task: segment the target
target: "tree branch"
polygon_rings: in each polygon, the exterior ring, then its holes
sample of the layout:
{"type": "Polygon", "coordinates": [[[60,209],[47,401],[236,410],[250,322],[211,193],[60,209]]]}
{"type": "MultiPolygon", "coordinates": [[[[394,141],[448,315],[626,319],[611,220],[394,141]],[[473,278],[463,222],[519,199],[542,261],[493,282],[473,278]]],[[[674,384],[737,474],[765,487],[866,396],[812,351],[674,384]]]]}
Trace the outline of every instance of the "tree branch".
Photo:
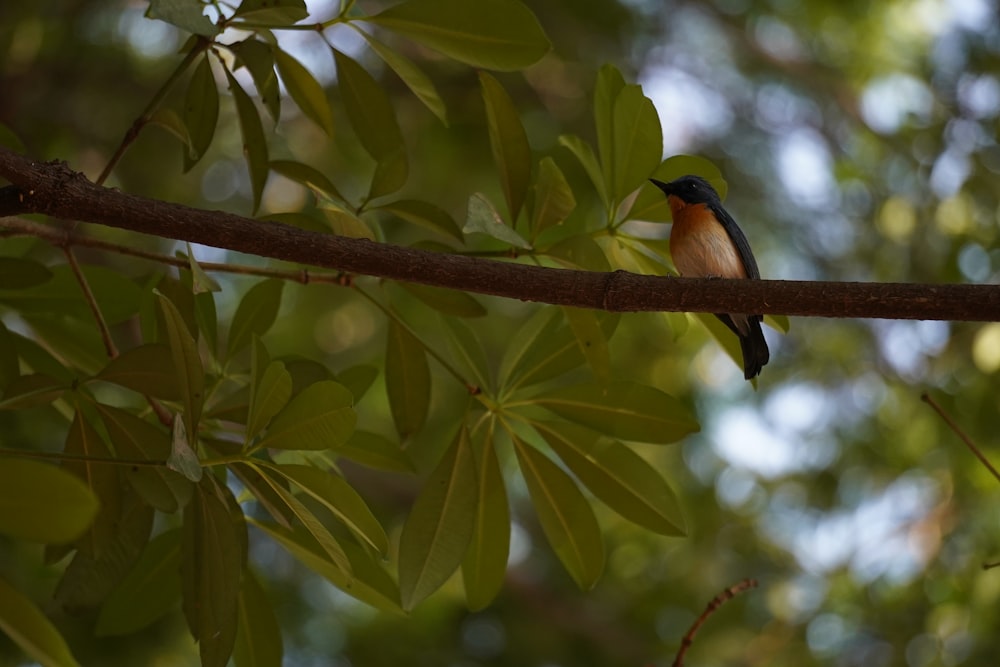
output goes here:
{"type": "Polygon", "coordinates": [[[984,321],[1000,321],[1000,285],[940,285],[672,278],[616,271],[612,274],[551,268],[440,253],[312,232],[280,224],[246,218],[224,212],[208,211],[127,194],[95,185],[60,162],[39,163],[0,146],[0,174],[13,184],[0,190],[0,217],[35,212],[277,259],[384,278],[531,301],[613,311],[742,312],[829,317],[984,321]]]}

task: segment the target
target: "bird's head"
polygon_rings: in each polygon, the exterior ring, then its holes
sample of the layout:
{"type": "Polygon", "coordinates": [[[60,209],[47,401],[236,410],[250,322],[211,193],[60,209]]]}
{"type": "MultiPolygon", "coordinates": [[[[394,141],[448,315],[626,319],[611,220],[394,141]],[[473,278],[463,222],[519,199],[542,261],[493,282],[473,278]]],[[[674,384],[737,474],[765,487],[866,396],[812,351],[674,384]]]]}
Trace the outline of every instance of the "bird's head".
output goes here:
{"type": "Polygon", "coordinates": [[[652,179],[648,179],[665,193],[667,197],[677,197],[684,205],[701,204],[720,204],[720,198],[717,192],[707,180],[695,175],[687,175],[667,183],[652,179]]]}

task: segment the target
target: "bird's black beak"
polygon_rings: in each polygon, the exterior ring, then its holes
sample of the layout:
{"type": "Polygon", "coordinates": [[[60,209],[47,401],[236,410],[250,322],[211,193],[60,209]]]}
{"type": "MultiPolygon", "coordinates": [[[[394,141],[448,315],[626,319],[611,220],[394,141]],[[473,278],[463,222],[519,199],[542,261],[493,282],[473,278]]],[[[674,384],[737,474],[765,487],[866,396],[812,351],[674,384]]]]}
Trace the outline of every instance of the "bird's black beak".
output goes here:
{"type": "Polygon", "coordinates": [[[671,184],[665,183],[656,179],[650,178],[649,181],[655,185],[666,195],[673,194],[673,189],[671,184]]]}

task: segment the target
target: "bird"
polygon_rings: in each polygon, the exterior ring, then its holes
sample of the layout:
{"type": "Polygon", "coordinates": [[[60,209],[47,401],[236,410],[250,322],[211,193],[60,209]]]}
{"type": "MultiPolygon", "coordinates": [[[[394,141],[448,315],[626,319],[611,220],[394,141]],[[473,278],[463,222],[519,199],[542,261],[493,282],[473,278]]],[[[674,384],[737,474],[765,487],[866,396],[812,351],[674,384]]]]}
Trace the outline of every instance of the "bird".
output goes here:
{"type": "MultiPolygon", "coordinates": [[[[725,209],[717,192],[707,180],[695,175],[687,175],[667,183],[649,178],[667,197],[673,220],[669,243],[672,258],[679,275],[686,277],[712,277],[738,279],[760,279],[759,270],[746,236],[729,213],[725,209]]],[[[758,314],[715,314],[739,338],[743,359],[745,380],[750,380],[758,375],[769,360],[769,351],[761,326],[762,316],[758,314]]]]}

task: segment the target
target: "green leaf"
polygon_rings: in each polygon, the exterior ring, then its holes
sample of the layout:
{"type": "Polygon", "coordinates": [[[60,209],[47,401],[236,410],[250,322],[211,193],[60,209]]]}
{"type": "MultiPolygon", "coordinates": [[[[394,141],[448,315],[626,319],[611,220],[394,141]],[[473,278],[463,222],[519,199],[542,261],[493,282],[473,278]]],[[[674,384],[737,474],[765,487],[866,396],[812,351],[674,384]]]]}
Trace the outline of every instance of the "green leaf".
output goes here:
{"type": "Polygon", "coordinates": [[[75,667],[79,666],[59,632],[30,599],[9,585],[4,579],[0,578],[0,631],[10,639],[33,660],[46,667],[75,667]]]}
{"type": "MultiPolygon", "coordinates": [[[[35,286],[15,289],[0,289],[0,303],[5,304],[23,314],[38,314],[51,317],[53,313],[86,321],[92,325],[93,315],[72,268],[66,263],[51,268],[52,278],[35,286]]],[[[84,265],[82,271],[108,325],[118,324],[134,316],[138,311],[142,291],[132,279],[118,271],[100,266],[84,265]]]]}
{"type": "Polygon", "coordinates": [[[603,570],[605,559],[603,543],[598,524],[591,507],[575,483],[564,471],[538,450],[515,437],[514,442],[516,455],[534,507],[547,539],[566,569],[581,589],[588,590],[595,585],[603,570]]]}
{"type": "Polygon", "coordinates": [[[344,201],[344,198],[330,180],[318,170],[306,164],[287,160],[275,160],[270,162],[271,169],[291,180],[301,184],[311,189],[319,195],[326,198],[344,201]]]}
{"type": "Polygon", "coordinates": [[[204,399],[204,373],[196,343],[175,305],[162,293],[157,292],[163,314],[178,386],[182,395],[185,409],[184,417],[188,433],[196,434],[204,399]]]}
{"type": "Polygon", "coordinates": [[[566,148],[577,158],[594,185],[603,203],[607,206],[608,200],[607,191],[602,174],[601,167],[591,146],[580,138],[574,135],[561,135],[558,140],[559,144],[566,148]]]}
{"type": "Polygon", "coordinates": [[[171,452],[166,462],[166,467],[180,474],[192,482],[198,482],[202,478],[203,472],[199,459],[189,442],[184,426],[184,420],[174,415],[171,440],[171,452]]]}
{"type": "Polygon", "coordinates": [[[261,24],[278,27],[290,26],[307,17],[308,13],[305,0],[242,0],[233,16],[246,19],[256,24],[261,24]]]}
{"type": "Polygon", "coordinates": [[[346,387],[352,394],[356,405],[358,403],[377,378],[379,374],[379,370],[374,366],[366,364],[358,364],[358,365],[347,368],[337,373],[334,379],[338,382],[346,387]]]}
{"type": "MultiPolygon", "coordinates": [[[[155,426],[121,409],[102,404],[95,404],[96,408],[108,432],[110,439],[119,458],[165,463],[170,453],[170,441],[167,434],[155,426]]],[[[193,488],[191,482],[176,472],[166,469],[165,465],[132,465],[123,468],[122,473],[140,497],[151,506],[161,511],[169,513],[175,512],[187,502],[193,488]]]]}
{"type": "Polygon", "coordinates": [[[177,376],[170,351],[168,346],[154,343],[141,346],[127,350],[109,362],[96,377],[101,380],[119,385],[143,394],[169,400],[175,400],[182,397],[177,385],[177,376]]]}
{"type": "Polygon", "coordinates": [[[654,532],[665,535],[685,535],[684,521],[677,498],[665,480],[646,460],[618,441],[602,436],[591,430],[570,422],[531,422],[553,450],[574,474],[590,491],[623,517],[654,532]]]}
{"type": "Polygon", "coordinates": [[[533,402],[546,408],[567,419],[592,428],[602,433],[627,440],[662,444],[674,442],[699,430],[699,425],[686,406],[676,399],[653,387],[626,381],[617,381],[607,385],[593,384],[581,384],[549,391],[534,398],[533,402]]]}
{"type": "Polygon", "coordinates": [[[274,608],[253,571],[249,569],[244,575],[240,591],[238,614],[238,628],[233,657],[236,667],[281,667],[283,650],[281,634],[274,608]]]}
{"type": "Polygon", "coordinates": [[[404,439],[419,431],[426,419],[430,403],[431,385],[430,371],[424,348],[412,334],[394,320],[389,321],[387,336],[387,348],[385,360],[385,380],[390,408],[397,431],[404,439]]]}
{"type": "Polygon", "coordinates": [[[336,448],[337,455],[369,467],[385,471],[411,473],[415,471],[409,459],[399,445],[380,435],[361,430],[355,432],[345,444],[336,448]]]}
{"type": "Polygon", "coordinates": [[[164,21],[193,34],[211,38],[219,33],[219,29],[204,13],[205,5],[200,2],[189,0],[151,0],[145,14],[147,18],[164,21]]]}
{"type": "Polygon", "coordinates": [[[192,290],[194,295],[210,292],[218,292],[222,289],[216,281],[205,272],[197,261],[191,249],[190,243],[186,243],[187,255],[192,282],[192,290]]]}
{"type": "Polygon", "coordinates": [[[186,147],[185,159],[190,159],[194,157],[194,153],[188,129],[180,115],[172,109],[166,108],[160,108],[153,112],[149,117],[147,123],[154,126],[160,127],[178,139],[186,147]]]}
{"type": "Polygon", "coordinates": [[[349,555],[351,570],[355,576],[349,576],[326,556],[311,535],[302,529],[290,530],[280,526],[251,521],[254,525],[265,532],[308,568],[329,581],[349,595],[382,611],[401,613],[398,588],[392,578],[359,547],[345,542],[345,552],[349,555]]]}
{"type": "MultiPolygon", "coordinates": [[[[613,118],[616,100],[626,84],[622,75],[614,65],[606,64],[599,69],[594,94],[594,111],[602,178],[605,190],[610,196],[611,200],[616,201],[614,194],[615,175],[614,144],[615,127],[613,118]]],[[[586,169],[588,166],[581,157],[581,162],[586,169]]]]}
{"type": "Polygon", "coordinates": [[[284,408],[291,396],[292,390],[292,379],[282,362],[274,361],[267,366],[259,380],[255,379],[256,384],[253,392],[247,422],[246,439],[247,443],[255,436],[284,408]]]}
{"type": "Polygon", "coordinates": [[[42,284],[50,280],[53,274],[45,265],[32,260],[14,257],[0,257],[0,289],[22,289],[42,284]]]}
{"type": "Polygon", "coordinates": [[[376,241],[375,235],[365,222],[352,213],[336,206],[324,205],[319,208],[320,213],[324,216],[330,228],[336,235],[351,238],[361,238],[376,241]]]}
{"type": "Polygon", "coordinates": [[[250,344],[254,335],[261,336],[269,330],[276,320],[280,308],[284,281],[276,279],[267,279],[258,283],[248,290],[241,300],[233,317],[228,336],[227,354],[230,358],[250,344]]]}
{"type": "Polygon", "coordinates": [[[363,147],[378,164],[373,181],[370,194],[372,198],[394,192],[404,185],[408,176],[408,160],[401,130],[397,121],[394,109],[383,87],[357,62],[337,49],[333,49],[340,91],[348,118],[363,147]]]}
{"type": "Polygon", "coordinates": [[[538,308],[527,322],[517,328],[512,339],[508,343],[499,370],[499,387],[508,387],[514,379],[526,369],[529,357],[539,340],[544,340],[541,335],[553,326],[556,315],[556,310],[549,308],[538,308]]]}
{"type": "Polygon", "coordinates": [[[467,372],[467,376],[479,389],[489,391],[492,387],[488,359],[480,341],[469,327],[461,321],[453,318],[443,318],[449,345],[454,357],[467,372]]]}
{"type": "Polygon", "coordinates": [[[449,213],[434,204],[417,200],[400,200],[377,207],[377,209],[389,212],[408,222],[422,227],[443,236],[462,242],[464,238],[462,232],[449,213]]]}
{"type": "MultiPolygon", "coordinates": [[[[277,473],[272,473],[269,465],[267,469],[256,463],[246,465],[258,473],[262,481],[267,483],[273,492],[275,497],[283,503],[305,528],[322,550],[331,563],[341,570],[346,577],[344,581],[349,581],[351,572],[351,564],[342,546],[315,514],[298,500],[284,485],[284,475],[281,480],[276,477],[277,473]]],[[[280,516],[276,519],[281,520],[280,516]]]]}
{"type": "Polygon", "coordinates": [[[539,164],[539,169],[534,188],[534,202],[531,221],[531,233],[533,238],[550,227],[561,224],[569,215],[576,206],[576,200],[572,190],[558,166],[551,157],[544,157],[539,164]]]}
{"type": "Polygon", "coordinates": [[[371,546],[380,554],[386,556],[389,546],[388,539],[384,530],[363,499],[347,481],[336,473],[305,465],[268,465],[261,463],[260,466],[282,475],[327,509],[356,535],[371,546]]]}
{"type": "Polygon", "coordinates": [[[344,386],[332,381],[321,381],[309,386],[298,394],[272,419],[265,435],[254,448],[266,448],[300,450],[323,450],[337,447],[346,442],[354,430],[356,419],[352,395],[344,386]]]}
{"type": "Polygon", "coordinates": [[[484,609],[490,604],[502,588],[509,555],[510,531],[510,512],[502,473],[491,435],[485,441],[476,462],[478,470],[478,488],[475,525],[469,548],[461,566],[468,608],[473,611],[484,609]]]}
{"type": "Polygon", "coordinates": [[[574,235],[557,243],[546,250],[546,254],[554,258],[561,264],[570,268],[604,272],[609,272],[611,268],[606,256],[594,239],[587,235],[574,235]]]}
{"type": "Polygon", "coordinates": [[[160,534],[148,543],[138,561],[107,598],[97,619],[96,635],[100,637],[132,634],[145,627],[164,615],[178,603],[181,597],[181,583],[179,571],[181,563],[181,529],[173,529],[160,534]]]}
{"type": "Polygon", "coordinates": [[[248,168],[253,196],[253,213],[259,209],[262,195],[268,174],[268,148],[259,114],[252,100],[240,85],[230,71],[226,68],[226,75],[237,112],[243,143],[243,152],[248,168]]]}
{"type": "Polygon", "coordinates": [[[254,37],[228,45],[236,56],[237,61],[249,71],[262,102],[275,122],[280,119],[280,96],[277,76],[274,67],[274,55],[270,46],[254,37]]]}
{"type": "Polygon", "coordinates": [[[403,527],[399,547],[399,580],[402,605],[405,610],[410,610],[444,584],[462,562],[471,540],[476,518],[477,475],[467,430],[462,427],[444,456],[423,487],[403,527]]]}
{"type": "Polygon", "coordinates": [[[517,219],[524,201],[531,177],[531,151],[525,131],[514,103],[502,86],[492,75],[481,71],[479,77],[483,99],[486,109],[490,140],[494,160],[499,170],[501,183],[507,203],[512,225],[517,219]]]}
{"type": "Polygon", "coordinates": [[[334,126],[332,112],[323,87],[316,79],[300,62],[276,45],[273,49],[275,62],[279,74],[289,94],[305,115],[316,123],[328,136],[332,136],[334,132],[334,126]]]}
{"type": "Polygon", "coordinates": [[[99,508],[98,499],[87,485],[74,475],[57,467],[30,460],[0,458],[0,533],[16,539],[45,543],[67,543],[79,538],[92,525],[99,508]]]}
{"type": "Polygon", "coordinates": [[[425,106],[447,126],[446,108],[433,83],[412,61],[402,54],[377,40],[370,34],[362,30],[357,30],[371,47],[400,78],[425,106]]]}
{"type": "Polygon", "coordinates": [[[627,195],[644,183],[661,162],[663,149],[662,131],[659,118],[652,101],[645,97],[639,85],[627,85],[621,90],[616,99],[612,118],[613,128],[613,150],[612,154],[614,181],[608,185],[614,201],[620,201],[627,195]]]}
{"type": "Polygon", "coordinates": [[[764,315],[764,321],[773,328],[783,333],[787,334],[790,328],[790,319],[785,315],[764,315]]]}
{"type": "Polygon", "coordinates": [[[602,329],[596,313],[592,310],[567,307],[563,307],[562,310],[572,332],[598,383],[604,385],[610,381],[611,373],[610,353],[607,340],[602,329]]]}
{"type": "Polygon", "coordinates": [[[16,338],[10,332],[1,320],[0,322],[0,396],[3,396],[6,388],[11,382],[20,376],[20,372],[17,348],[15,346],[16,338]]]}
{"type": "MultiPolygon", "coordinates": [[[[655,169],[652,176],[658,180],[669,182],[686,175],[692,174],[701,176],[710,182],[724,201],[727,193],[727,184],[718,167],[711,161],[701,156],[681,154],[668,157],[655,169]]],[[[651,188],[659,194],[661,199],[666,200],[661,191],[650,183],[651,188]]]]}
{"type": "Polygon", "coordinates": [[[467,219],[462,231],[466,233],[483,233],[513,246],[531,250],[532,246],[512,228],[506,225],[490,201],[482,193],[476,193],[470,197],[468,206],[467,219]]]}
{"type": "Polygon", "coordinates": [[[481,317],[487,314],[486,308],[470,294],[457,290],[413,283],[401,282],[400,286],[428,306],[446,315],[458,317],[481,317]]]}
{"type": "MultiPolygon", "coordinates": [[[[99,509],[92,525],[76,545],[80,552],[92,557],[99,557],[113,542],[122,507],[122,489],[116,465],[92,460],[67,460],[62,463],[63,469],[72,473],[85,483],[99,503],[99,509]]],[[[64,453],[71,456],[111,460],[113,455],[105,441],[78,409],[75,413],[66,437],[64,453]]]]}
{"type": "MultiPolygon", "coordinates": [[[[239,546],[246,542],[240,538],[235,517],[231,516],[229,504],[218,497],[218,493],[230,494],[228,489],[215,483],[209,475],[198,487],[195,496],[185,509],[181,535],[181,553],[182,607],[193,637],[198,641],[201,664],[205,667],[225,667],[233,650],[237,629],[239,587],[245,558],[239,546]]],[[[245,531],[241,515],[239,522],[240,528],[245,531]]]]}
{"type": "Polygon", "coordinates": [[[40,373],[16,377],[9,383],[4,392],[3,399],[0,403],[0,410],[15,410],[46,405],[54,401],[70,388],[69,383],[40,373]]]}
{"type": "Polygon", "coordinates": [[[552,47],[533,13],[521,3],[514,0],[478,0],[473,3],[462,0],[409,0],[393,6],[368,20],[373,23],[407,37],[454,59],[472,66],[505,71],[522,69],[540,60],[552,47]]]}
{"type": "Polygon", "coordinates": [[[183,121],[186,128],[190,146],[184,151],[183,170],[186,174],[204,155],[212,142],[216,130],[219,112],[219,92],[212,71],[208,53],[198,61],[188,85],[183,110],[183,121]]]}

